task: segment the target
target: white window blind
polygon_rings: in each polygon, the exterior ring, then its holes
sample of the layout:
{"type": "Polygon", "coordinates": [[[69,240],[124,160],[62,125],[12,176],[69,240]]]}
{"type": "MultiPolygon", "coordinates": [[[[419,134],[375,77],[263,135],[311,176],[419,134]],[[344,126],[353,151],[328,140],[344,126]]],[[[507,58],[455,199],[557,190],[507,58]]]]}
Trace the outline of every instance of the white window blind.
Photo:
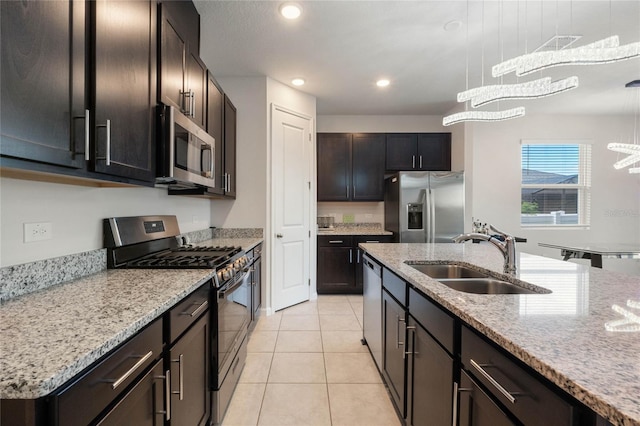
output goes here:
{"type": "Polygon", "coordinates": [[[521,152],[522,177],[521,194],[521,222],[522,226],[560,227],[588,226],[590,219],[591,154],[591,145],[584,142],[562,141],[558,142],[542,141],[522,141],[521,152]]]}

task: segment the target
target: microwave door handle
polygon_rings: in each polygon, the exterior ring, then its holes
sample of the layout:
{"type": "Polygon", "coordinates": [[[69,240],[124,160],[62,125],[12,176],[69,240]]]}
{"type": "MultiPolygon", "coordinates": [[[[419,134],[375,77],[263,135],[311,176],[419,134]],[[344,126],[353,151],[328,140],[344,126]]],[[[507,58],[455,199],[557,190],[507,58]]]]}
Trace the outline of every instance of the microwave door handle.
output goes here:
{"type": "MultiPolygon", "coordinates": [[[[209,151],[209,159],[212,160],[213,158],[211,145],[210,145],[203,143],[201,146],[201,152],[200,163],[201,175],[205,177],[209,175],[209,170],[205,171],[204,160],[204,155],[205,151],[209,151]]],[[[212,161],[210,161],[210,164],[209,168],[212,172],[213,165],[212,167],[212,161]]]]}

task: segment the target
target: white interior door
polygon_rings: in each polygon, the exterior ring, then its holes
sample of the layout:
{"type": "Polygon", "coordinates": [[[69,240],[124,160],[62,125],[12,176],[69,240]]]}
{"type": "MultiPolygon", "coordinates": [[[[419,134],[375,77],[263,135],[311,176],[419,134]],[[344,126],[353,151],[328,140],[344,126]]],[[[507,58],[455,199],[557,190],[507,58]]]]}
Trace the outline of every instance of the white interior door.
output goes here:
{"type": "Polygon", "coordinates": [[[274,106],[272,110],[272,195],[272,239],[273,243],[272,274],[272,307],[277,310],[308,300],[310,295],[310,246],[311,176],[310,159],[312,154],[311,119],[274,106]]]}

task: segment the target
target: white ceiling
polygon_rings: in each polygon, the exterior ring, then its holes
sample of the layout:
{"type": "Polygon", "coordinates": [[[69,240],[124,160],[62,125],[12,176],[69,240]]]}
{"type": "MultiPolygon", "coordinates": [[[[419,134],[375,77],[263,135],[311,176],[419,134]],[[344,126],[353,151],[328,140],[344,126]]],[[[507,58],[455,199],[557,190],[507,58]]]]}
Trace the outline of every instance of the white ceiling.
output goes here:
{"type": "MultiPolygon", "coordinates": [[[[267,76],[288,85],[293,77],[302,77],[308,82],[300,90],[316,96],[318,115],[445,115],[457,106],[456,93],[467,88],[466,73],[468,68],[469,88],[481,86],[484,62],[484,85],[501,82],[491,77],[491,66],[505,59],[532,51],[555,34],[575,34],[583,36],[574,46],[585,44],[613,35],[620,35],[620,45],[640,41],[640,1],[521,0],[485,1],[299,1],[304,11],[298,21],[287,21],[278,14],[279,1],[212,1],[196,0],[195,4],[201,15],[201,56],[216,77],[267,76]],[[375,81],[382,76],[391,79],[391,85],[383,90],[375,87],[375,81]],[[444,26],[454,19],[463,23],[457,31],[445,31],[444,26]]],[[[523,82],[546,76],[560,78],[576,75],[580,80],[579,89],[542,99],[490,104],[482,109],[491,110],[525,106],[528,113],[616,114],[633,112],[632,89],[624,89],[626,83],[640,78],[640,58],[612,64],[558,67],[516,80],[513,74],[504,77],[503,83],[523,82]]]]}

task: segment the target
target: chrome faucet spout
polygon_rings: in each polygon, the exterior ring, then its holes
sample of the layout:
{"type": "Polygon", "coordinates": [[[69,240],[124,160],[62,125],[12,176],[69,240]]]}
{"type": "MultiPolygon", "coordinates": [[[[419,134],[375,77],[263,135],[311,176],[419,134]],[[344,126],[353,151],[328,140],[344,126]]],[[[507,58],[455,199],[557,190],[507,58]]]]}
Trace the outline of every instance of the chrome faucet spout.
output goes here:
{"type": "Polygon", "coordinates": [[[490,225],[490,229],[502,237],[504,241],[492,235],[477,233],[471,233],[461,234],[453,238],[453,242],[460,243],[470,240],[480,240],[489,242],[497,248],[503,254],[504,260],[504,273],[515,275],[517,269],[516,266],[516,254],[515,239],[514,237],[500,231],[490,225]]]}

